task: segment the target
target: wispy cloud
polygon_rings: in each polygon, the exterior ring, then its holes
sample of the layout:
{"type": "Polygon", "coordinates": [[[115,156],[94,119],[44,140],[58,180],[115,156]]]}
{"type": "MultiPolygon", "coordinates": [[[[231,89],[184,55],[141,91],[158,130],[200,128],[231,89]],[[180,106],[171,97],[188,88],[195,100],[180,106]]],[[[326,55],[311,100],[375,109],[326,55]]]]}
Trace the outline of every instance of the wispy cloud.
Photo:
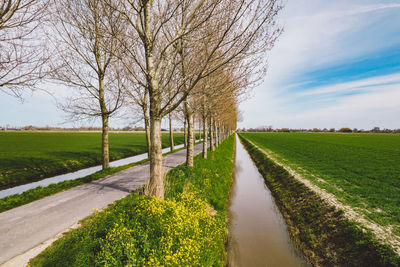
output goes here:
{"type": "MultiPolygon", "coordinates": [[[[257,112],[258,115],[250,117],[252,123],[252,127],[263,125],[272,125],[277,128],[287,127],[296,128],[328,128],[332,127],[339,128],[344,126],[368,129],[378,126],[384,128],[400,128],[400,106],[398,100],[400,97],[400,72],[398,74],[367,79],[361,81],[338,84],[330,87],[316,88],[307,94],[301,93],[283,97],[275,96],[264,102],[263,112],[257,112]],[[348,92],[356,88],[360,88],[365,90],[361,90],[356,94],[344,94],[339,97],[335,95],[338,92],[348,92]],[[366,90],[363,86],[368,81],[371,81],[366,90]]],[[[259,109],[254,103],[250,103],[249,114],[254,114],[259,109]]]]}
{"type": "Polygon", "coordinates": [[[347,7],[343,9],[340,8],[336,10],[332,11],[327,11],[319,13],[309,16],[300,16],[292,18],[292,20],[307,19],[307,20],[311,18],[319,20],[330,20],[342,18],[366,13],[373,12],[384,9],[396,8],[400,8],[400,3],[391,3],[373,4],[365,6],[355,5],[350,4],[352,3],[347,3],[347,7]]]}
{"type": "Polygon", "coordinates": [[[338,128],[343,126],[370,129],[376,126],[391,128],[399,128],[400,119],[400,105],[397,103],[400,98],[400,89],[399,85],[392,85],[386,86],[376,85],[370,92],[337,99],[335,103],[316,109],[310,109],[304,112],[292,114],[291,118],[286,121],[300,128],[302,124],[305,127],[334,127],[338,128]]]}
{"type": "Polygon", "coordinates": [[[385,86],[392,85],[396,85],[400,89],[400,73],[394,74],[375,77],[349,82],[320,87],[308,89],[309,90],[299,92],[294,94],[294,97],[310,96],[327,95],[345,93],[350,93],[353,91],[364,92],[366,93],[372,91],[380,90],[384,90],[385,86]]]}
{"type": "Polygon", "coordinates": [[[305,71],[333,65],[338,63],[368,55],[369,53],[389,47],[400,42],[400,36],[397,34],[400,22],[399,9],[400,3],[378,4],[365,2],[357,3],[346,1],[310,1],[301,0],[297,1],[289,1],[280,21],[285,26],[285,31],[277,45],[270,55],[270,71],[268,81],[276,84],[298,75],[305,71]]]}
{"type": "Polygon", "coordinates": [[[400,93],[400,36],[398,32],[400,25],[400,1],[354,0],[355,1],[340,0],[336,1],[320,0],[287,1],[287,6],[280,20],[285,27],[285,32],[269,56],[270,67],[264,84],[254,90],[254,98],[241,105],[244,115],[244,122],[239,125],[250,127],[271,124],[276,127],[342,127],[346,125],[351,127],[366,128],[373,126],[390,127],[399,127],[399,107],[393,99],[399,99],[400,93]]]}

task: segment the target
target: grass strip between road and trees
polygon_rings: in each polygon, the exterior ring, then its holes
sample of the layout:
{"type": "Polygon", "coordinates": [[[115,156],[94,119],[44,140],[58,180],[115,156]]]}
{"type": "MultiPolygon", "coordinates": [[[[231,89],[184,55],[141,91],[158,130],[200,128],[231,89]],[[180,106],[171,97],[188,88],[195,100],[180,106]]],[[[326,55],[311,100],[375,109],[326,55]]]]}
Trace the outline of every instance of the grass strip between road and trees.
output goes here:
{"type": "Polygon", "coordinates": [[[271,160],[261,151],[248,141],[240,134],[240,139],[264,178],[266,184],[274,196],[275,202],[284,217],[291,235],[307,259],[312,265],[319,266],[400,266],[400,258],[389,246],[382,244],[373,238],[372,233],[360,228],[357,223],[349,221],[343,214],[343,211],[339,210],[323,201],[320,197],[294,178],[282,167],[276,164],[271,160]]]}
{"type": "MultiPolygon", "coordinates": [[[[122,171],[129,168],[136,166],[148,161],[150,159],[144,159],[144,160],[137,162],[121,166],[108,168],[108,169],[98,171],[90,175],[80,178],[72,180],[63,181],[58,183],[51,184],[44,187],[40,186],[26,191],[19,194],[16,194],[2,198],[0,200],[0,213],[29,203],[34,201],[57,193],[83,184],[91,182],[122,171]]],[[[185,149],[186,148],[180,148],[163,154],[166,155],[185,149]]]]}
{"type": "Polygon", "coordinates": [[[97,212],[81,221],[81,227],[67,232],[64,237],[56,241],[39,255],[30,261],[30,266],[145,266],[226,266],[226,260],[225,244],[227,237],[227,211],[234,164],[234,135],[227,139],[213,152],[209,152],[209,159],[204,159],[199,155],[195,157],[195,167],[190,168],[182,165],[168,172],[166,178],[166,189],[165,200],[160,200],[152,196],[146,196],[138,192],[131,193],[126,197],[113,203],[103,211],[97,212]]]}

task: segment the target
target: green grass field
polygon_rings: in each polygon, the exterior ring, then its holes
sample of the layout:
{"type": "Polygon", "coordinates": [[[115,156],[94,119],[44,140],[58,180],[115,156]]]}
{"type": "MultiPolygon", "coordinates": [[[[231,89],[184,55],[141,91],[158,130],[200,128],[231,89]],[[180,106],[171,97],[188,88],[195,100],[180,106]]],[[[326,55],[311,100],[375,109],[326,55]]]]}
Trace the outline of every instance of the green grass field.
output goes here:
{"type": "Polygon", "coordinates": [[[400,236],[400,135],[390,134],[327,134],[305,133],[241,133],[241,135],[263,149],[271,151],[278,160],[294,169],[315,184],[333,194],[342,202],[353,207],[358,211],[364,214],[366,218],[383,226],[391,226],[395,234],[400,236]]]}
{"type": "MultiPolygon", "coordinates": [[[[97,165],[101,163],[101,133],[59,132],[0,132],[0,189],[3,189],[18,185],[35,181],[58,174],[65,173],[87,167],[97,165]]],[[[144,133],[110,133],[109,141],[110,145],[110,161],[147,152],[144,133]]],[[[183,143],[183,134],[175,134],[174,139],[176,144],[183,143]]],[[[169,146],[169,134],[163,134],[163,147],[169,146]]]]}

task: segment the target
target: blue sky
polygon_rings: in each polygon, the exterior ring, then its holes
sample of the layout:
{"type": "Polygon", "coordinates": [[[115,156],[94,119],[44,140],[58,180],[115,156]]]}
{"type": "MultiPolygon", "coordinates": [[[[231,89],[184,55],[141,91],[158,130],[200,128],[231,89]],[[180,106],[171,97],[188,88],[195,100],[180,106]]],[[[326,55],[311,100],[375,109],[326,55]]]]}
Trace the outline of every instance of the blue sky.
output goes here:
{"type": "Polygon", "coordinates": [[[300,0],[287,2],[279,20],[286,30],[269,55],[269,71],[264,83],[253,90],[251,99],[241,104],[244,121],[239,123],[239,127],[254,127],[271,125],[276,128],[287,127],[293,128],[334,127],[338,128],[346,126],[369,129],[376,126],[383,128],[400,128],[400,1],[334,1],[300,0]]]}
{"type": "MultiPolygon", "coordinates": [[[[340,0],[331,1],[325,0],[288,0],[284,9],[279,18],[279,22],[284,28],[284,32],[272,51],[268,52],[269,68],[264,83],[253,89],[250,99],[240,105],[244,120],[239,123],[239,127],[254,127],[270,125],[276,128],[286,127],[293,128],[329,128],[352,127],[368,129],[377,126],[384,128],[400,128],[400,1],[340,0]]],[[[0,93],[0,125],[22,126],[31,124],[41,126],[49,125],[62,126],[72,126],[72,123],[63,124],[66,120],[65,114],[57,109],[53,98],[41,92],[27,93],[23,105],[11,97],[0,93]]],[[[58,96],[67,93],[67,88],[54,86],[50,88],[58,96]]],[[[111,126],[121,127],[129,122],[119,120],[111,120],[111,126]]]]}

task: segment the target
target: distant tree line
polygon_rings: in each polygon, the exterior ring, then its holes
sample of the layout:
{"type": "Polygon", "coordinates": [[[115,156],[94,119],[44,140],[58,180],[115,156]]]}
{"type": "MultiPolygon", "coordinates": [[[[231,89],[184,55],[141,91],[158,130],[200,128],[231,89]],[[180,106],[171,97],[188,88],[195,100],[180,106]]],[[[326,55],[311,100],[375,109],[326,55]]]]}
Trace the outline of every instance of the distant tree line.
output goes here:
{"type": "Polygon", "coordinates": [[[300,128],[302,129],[284,128],[277,128],[275,129],[271,127],[273,126],[260,126],[262,127],[252,128],[244,128],[238,129],[238,131],[243,132],[324,132],[326,133],[331,132],[354,133],[400,133],[400,128],[398,129],[380,129],[380,127],[373,127],[373,128],[369,130],[361,129],[354,128],[352,129],[348,127],[343,127],[339,129],[331,128],[330,129],[324,128],[322,129],[318,128],[306,129],[300,128]]]}
{"type": "MultiPolygon", "coordinates": [[[[15,126],[0,126],[0,130],[3,131],[102,131],[102,127],[90,126],[70,127],[66,127],[44,126],[38,126],[28,125],[26,126],[19,127],[15,126]]],[[[112,131],[145,131],[145,128],[142,126],[126,126],[124,127],[110,127],[109,130],[112,131]]],[[[177,128],[174,130],[183,131],[183,128],[177,128]]],[[[166,129],[162,129],[162,130],[167,131],[166,129]]]]}

